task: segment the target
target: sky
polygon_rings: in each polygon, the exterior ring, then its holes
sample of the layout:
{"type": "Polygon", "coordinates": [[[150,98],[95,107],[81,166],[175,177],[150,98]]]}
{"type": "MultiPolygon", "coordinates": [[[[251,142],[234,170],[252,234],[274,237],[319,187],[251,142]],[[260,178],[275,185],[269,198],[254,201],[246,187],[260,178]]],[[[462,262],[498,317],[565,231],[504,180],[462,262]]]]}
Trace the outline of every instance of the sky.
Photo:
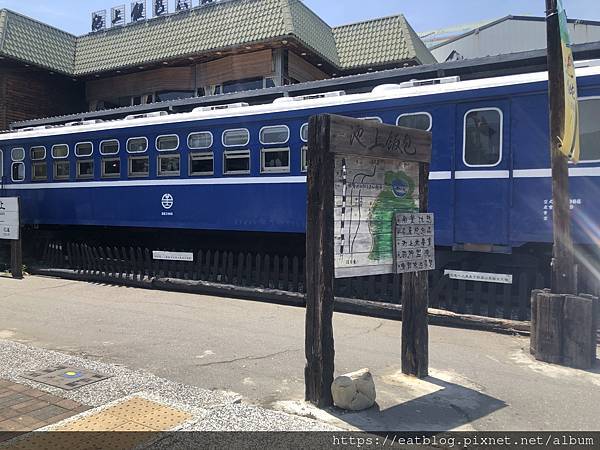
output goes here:
{"type": "MultiPolygon", "coordinates": [[[[333,26],[346,24],[401,13],[405,15],[413,28],[419,32],[456,25],[467,24],[501,17],[509,14],[543,16],[545,7],[545,0],[325,0],[304,0],[305,4],[311,8],[328,23],[333,26]]],[[[0,8],[8,8],[77,35],[89,32],[91,12],[125,4],[129,4],[131,0],[36,0],[32,1],[16,0],[0,0],[0,8]]],[[[600,21],[600,0],[563,0],[569,17],[574,18],[600,21]]],[[[175,0],[168,0],[173,11],[175,0]]],[[[194,6],[201,0],[193,0],[194,6]]]]}

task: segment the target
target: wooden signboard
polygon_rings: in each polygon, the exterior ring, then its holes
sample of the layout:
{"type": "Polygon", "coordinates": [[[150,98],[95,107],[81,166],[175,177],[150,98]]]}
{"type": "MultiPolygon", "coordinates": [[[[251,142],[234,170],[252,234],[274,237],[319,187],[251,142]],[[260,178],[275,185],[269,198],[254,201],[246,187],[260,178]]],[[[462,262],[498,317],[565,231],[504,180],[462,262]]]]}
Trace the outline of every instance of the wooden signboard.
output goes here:
{"type": "Polygon", "coordinates": [[[393,126],[328,114],[311,117],[309,124],[307,233],[306,238],[307,279],[305,351],[307,363],[305,369],[305,398],[320,407],[330,406],[333,401],[330,388],[333,381],[334,363],[334,349],[332,323],[334,297],[333,290],[333,277],[347,277],[394,272],[394,248],[393,227],[395,214],[400,212],[415,213],[427,206],[422,200],[427,190],[428,166],[431,156],[431,132],[393,126]]]}

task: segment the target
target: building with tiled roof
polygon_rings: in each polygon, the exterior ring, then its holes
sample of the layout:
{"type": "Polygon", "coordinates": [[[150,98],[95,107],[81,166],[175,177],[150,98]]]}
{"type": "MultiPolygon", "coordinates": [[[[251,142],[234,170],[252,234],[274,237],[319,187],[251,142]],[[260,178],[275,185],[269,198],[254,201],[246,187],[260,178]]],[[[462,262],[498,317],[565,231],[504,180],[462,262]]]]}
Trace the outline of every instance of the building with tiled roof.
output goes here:
{"type": "Polygon", "coordinates": [[[20,120],[40,116],[73,112],[80,108],[92,110],[148,103],[182,97],[191,97],[290,84],[370,71],[432,63],[436,61],[402,14],[338,27],[331,27],[299,0],[221,0],[194,7],[188,10],[91,33],[78,37],[9,10],[0,10],[0,83],[10,83],[23,89],[43,89],[52,100],[66,88],[65,97],[73,97],[72,102],[63,101],[57,110],[49,110],[51,101],[41,101],[33,112],[24,101],[21,114],[7,111],[7,102],[0,101],[0,128],[6,127],[8,119],[20,120]],[[40,88],[40,83],[45,86],[53,85],[52,89],[40,88]]]}

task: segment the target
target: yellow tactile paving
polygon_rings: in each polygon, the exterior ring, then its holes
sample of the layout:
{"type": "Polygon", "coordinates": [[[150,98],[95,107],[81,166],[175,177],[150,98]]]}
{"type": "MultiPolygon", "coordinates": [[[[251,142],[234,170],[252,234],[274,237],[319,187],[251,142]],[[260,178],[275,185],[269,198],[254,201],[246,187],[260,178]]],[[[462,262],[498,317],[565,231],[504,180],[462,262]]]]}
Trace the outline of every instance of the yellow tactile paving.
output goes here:
{"type": "Polygon", "coordinates": [[[32,433],[24,438],[8,444],[7,448],[18,450],[29,450],[33,449],[58,450],[88,449],[101,450],[109,448],[113,450],[125,450],[133,448],[156,437],[156,431],[168,431],[192,418],[192,415],[177,409],[138,397],[134,397],[99,411],[74,420],[54,430],[66,433],[32,433]]]}
{"type": "Polygon", "coordinates": [[[134,397],[100,411],[75,420],[58,428],[57,431],[115,431],[127,424],[131,427],[138,425],[143,427],[143,431],[167,431],[179,425],[193,417],[188,413],[138,397],[134,397]]]}

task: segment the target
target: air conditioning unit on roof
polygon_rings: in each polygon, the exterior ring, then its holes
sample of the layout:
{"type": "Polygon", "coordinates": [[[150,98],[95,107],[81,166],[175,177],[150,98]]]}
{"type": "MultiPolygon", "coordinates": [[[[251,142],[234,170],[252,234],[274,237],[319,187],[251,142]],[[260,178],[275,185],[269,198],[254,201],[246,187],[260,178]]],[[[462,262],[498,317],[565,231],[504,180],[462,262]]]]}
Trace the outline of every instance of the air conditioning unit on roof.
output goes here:
{"type": "Polygon", "coordinates": [[[151,118],[165,116],[169,114],[165,111],[158,111],[154,112],[146,113],[127,115],[124,120],[131,120],[143,118],[151,118]]]}
{"type": "Polygon", "coordinates": [[[206,112],[219,110],[230,109],[240,108],[249,106],[249,104],[244,102],[240,102],[236,103],[219,105],[214,105],[194,108],[191,112],[206,112]]]}
{"type": "Polygon", "coordinates": [[[290,97],[282,97],[274,100],[273,104],[301,101],[318,99],[327,98],[338,97],[342,96],[346,94],[344,90],[335,91],[322,93],[311,94],[302,96],[290,97]]]}

